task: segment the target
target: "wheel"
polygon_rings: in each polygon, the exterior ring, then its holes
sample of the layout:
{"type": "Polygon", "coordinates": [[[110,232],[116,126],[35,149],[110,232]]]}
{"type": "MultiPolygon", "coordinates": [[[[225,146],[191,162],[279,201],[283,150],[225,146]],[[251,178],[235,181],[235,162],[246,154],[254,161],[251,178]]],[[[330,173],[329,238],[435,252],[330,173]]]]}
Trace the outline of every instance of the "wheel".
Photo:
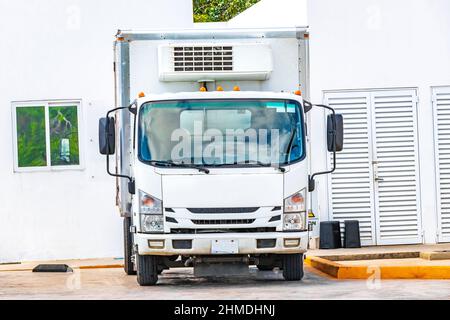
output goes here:
{"type": "Polygon", "coordinates": [[[157,257],[149,255],[137,255],[137,280],[140,286],[148,286],[155,285],[158,280],[158,270],[157,257]]]}
{"type": "Polygon", "coordinates": [[[303,254],[289,254],[283,256],[283,276],[286,281],[298,281],[302,279],[304,275],[303,266],[303,254]]]}
{"type": "Polygon", "coordinates": [[[257,267],[260,271],[272,271],[274,267],[273,266],[265,265],[258,264],[257,267]]]}
{"type": "Polygon", "coordinates": [[[136,270],[135,272],[134,264],[132,259],[133,255],[133,242],[132,235],[130,231],[131,222],[131,218],[127,217],[125,217],[123,222],[124,232],[124,269],[126,274],[129,275],[136,275],[136,270]]]}

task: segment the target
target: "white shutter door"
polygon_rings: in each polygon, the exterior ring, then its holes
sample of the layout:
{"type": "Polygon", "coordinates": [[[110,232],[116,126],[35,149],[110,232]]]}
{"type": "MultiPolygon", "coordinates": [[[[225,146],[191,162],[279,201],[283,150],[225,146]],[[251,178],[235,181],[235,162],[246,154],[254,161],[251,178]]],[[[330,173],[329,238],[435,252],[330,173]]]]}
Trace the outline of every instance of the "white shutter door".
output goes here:
{"type": "Polygon", "coordinates": [[[374,178],[376,213],[377,244],[393,244],[422,243],[420,220],[420,203],[418,157],[416,144],[417,138],[416,111],[417,95],[415,90],[397,90],[393,91],[375,91],[371,93],[372,99],[372,111],[374,135],[374,178]]]}
{"type": "Polygon", "coordinates": [[[440,87],[438,88],[433,88],[433,106],[435,126],[435,146],[437,161],[438,194],[439,226],[439,242],[450,242],[450,87],[440,87]]]}
{"type": "Polygon", "coordinates": [[[360,224],[361,238],[362,245],[375,245],[374,219],[373,208],[373,185],[371,182],[372,170],[371,166],[370,135],[370,124],[368,118],[368,110],[370,110],[370,98],[368,94],[363,92],[344,92],[342,93],[330,93],[326,94],[326,102],[338,112],[344,115],[344,127],[345,135],[344,150],[337,154],[337,164],[338,170],[332,174],[329,180],[331,193],[330,210],[332,219],[341,221],[348,220],[359,220],[360,224]]]}

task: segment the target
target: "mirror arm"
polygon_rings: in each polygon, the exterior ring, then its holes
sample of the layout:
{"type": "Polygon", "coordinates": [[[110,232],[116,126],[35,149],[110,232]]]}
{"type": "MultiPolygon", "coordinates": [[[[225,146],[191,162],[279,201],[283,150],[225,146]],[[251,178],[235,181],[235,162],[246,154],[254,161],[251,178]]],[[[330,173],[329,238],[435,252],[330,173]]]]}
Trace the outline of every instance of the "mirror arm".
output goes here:
{"type": "MultiPolygon", "coordinates": [[[[317,176],[326,174],[330,174],[336,171],[336,145],[337,144],[333,143],[333,167],[331,170],[327,171],[319,172],[315,173],[309,177],[309,188],[308,186],[309,192],[310,192],[314,191],[315,187],[315,182],[314,178],[317,176]]],[[[311,107],[319,107],[327,109],[331,111],[334,117],[336,115],[335,110],[329,106],[320,104],[314,105],[307,101],[304,101],[305,105],[307,105],[311,107]]],[[[334,142],[336,139],[336,123],[337,122],[333,121],[333,129],[332,133],[334,142]]]]}
{"type": "MultiPolygon", "coordinates": [[[[135,183],[131,176],[121,175],[111,172],[110,168],[109,153],[109,151],[106,156],[106,165],[107,173],[111,176],[119,178],[124,178],[129,180],[129,186],[128,184],[129,191],[131,194],[135,194],[135,183]]],[[[137,108],[136,101],[134,101],[130,106],[124,107],[119,107],[111,110],[107,112],[106,121],[106,127],[109,128],[110,122],[110,115],[115,112],[119,110],[121,110],[128,109],[132,114],[136,115],[137,113],[137,108]]],[[[106,144],[109,149],[109,135],[110,134],[106,135],[106,144]]]]}

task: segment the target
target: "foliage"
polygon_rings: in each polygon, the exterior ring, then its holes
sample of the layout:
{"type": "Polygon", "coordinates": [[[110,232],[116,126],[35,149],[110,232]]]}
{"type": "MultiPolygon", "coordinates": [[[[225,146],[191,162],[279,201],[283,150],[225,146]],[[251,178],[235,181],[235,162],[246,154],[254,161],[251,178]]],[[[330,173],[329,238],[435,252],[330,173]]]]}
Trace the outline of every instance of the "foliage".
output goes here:
{"type": "Polygon", "coordinates": [[[79,151],[77,113],[77,106],[68,106],[66,107],[49,107],[50,129],[50,144],[51,162],[52,166],[71,165],[79,165],[79,151]],[[69,149],[66,156],[63,153],[63,142],[64,138],[69,144],[69,149]]]}
{"type": "Polygon", "coordinates": [[[193,0],[194,12],[194,22],[225,22],[231,19],[242,12],[261,0],[193,0]]]}
{"type": "Polygon", "coordinates": [[[19,167],[39,167],[47,165],[46,154],[45,116],[45,107],[21,107],[16,109],[17,125],[18,160],[19,167]]]}

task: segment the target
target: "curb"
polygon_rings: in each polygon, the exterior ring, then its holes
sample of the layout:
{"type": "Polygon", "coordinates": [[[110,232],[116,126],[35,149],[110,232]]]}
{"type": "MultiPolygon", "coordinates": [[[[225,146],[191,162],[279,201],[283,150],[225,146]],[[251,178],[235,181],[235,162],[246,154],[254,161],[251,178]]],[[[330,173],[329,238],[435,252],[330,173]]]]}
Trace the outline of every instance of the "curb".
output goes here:
{"type": "Polygon", "coordinates": [[[446,280],[450,279],[450,266],[420,266],[416,265],[402,266],[369,266],[365,265],[353,266],[345,266],[336,262],[324,258],[311,256],[306,258],[305,262],[309,265],[337,279],[371,279],[375,277],[383,279],[427,279],[446,280]]]}

